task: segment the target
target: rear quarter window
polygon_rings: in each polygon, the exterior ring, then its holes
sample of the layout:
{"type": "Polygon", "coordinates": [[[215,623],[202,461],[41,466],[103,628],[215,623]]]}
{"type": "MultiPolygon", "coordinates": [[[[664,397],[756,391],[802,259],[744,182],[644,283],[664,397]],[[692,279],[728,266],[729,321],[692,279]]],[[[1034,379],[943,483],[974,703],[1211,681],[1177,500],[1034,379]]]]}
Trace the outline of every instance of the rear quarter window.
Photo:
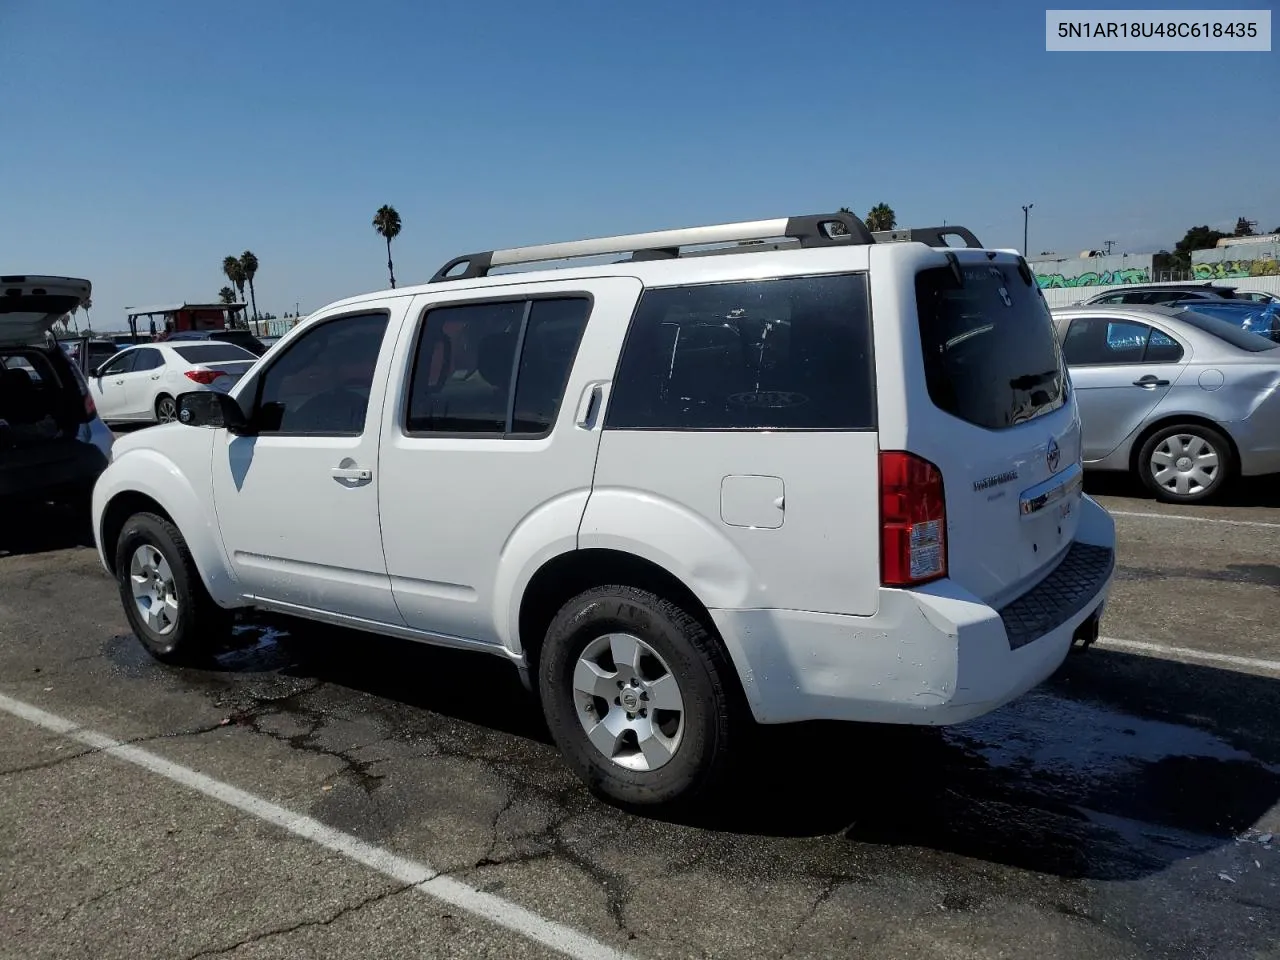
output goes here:
{"type": "Polygon", "coordinates": [[[842,274],[648,289],[640,300],[626,340],[605,422],[606,429],[688,431],[749,430],[868,430],[876,427],[873,355],[866,274],[842,274]]]}
{"type": "Polygon", "coordinates": [[[934,406],[964,421],[988,429],[1004,429],[1056,410],[1066,402],[1067,386],[1066,372],[1051,315],[1037,287],[1015,265],[1007,262],[961,265],[962,281],[949,266],[920,271],[915,284],[919,325],[928,393],[934,406]]]}

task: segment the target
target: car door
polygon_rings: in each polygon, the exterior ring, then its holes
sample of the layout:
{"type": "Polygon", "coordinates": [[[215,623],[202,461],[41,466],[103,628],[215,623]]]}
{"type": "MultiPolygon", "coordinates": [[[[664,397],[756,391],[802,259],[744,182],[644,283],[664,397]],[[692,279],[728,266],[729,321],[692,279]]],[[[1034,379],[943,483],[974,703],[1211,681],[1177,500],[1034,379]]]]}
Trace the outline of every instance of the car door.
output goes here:
{"type": "Polygon", "coordinates": [[[151,347],[140,347],[132,351],[135,359],[131,369],[126,376],[127,386],[126,398],[128,407],[127,416],[131,419],[149,419],[154,417],[156,413],[155,399],[165,372],[164,356],[158,349],[151,347]]]}
{"type": "Polygon", "coordinates": [[[393,342],[404,315],[403,300],[393,300],[387,309],[364,309],[328,316],[310,325],[266,366],[240,384],[235,395],[250,417],[252,435],[238,436],[220,430],[214,442],[213,477],[215,504],[225,548],[244,595],[263,605],[288,612],[325,614],[344,622],[404,625],[395,608],[384,560],[378,514],[379,478],[377,451],[390,350],[382,347],[393,342]]]}
{"type": "Polygon", "coordinates": [[[1165,396],[1181,374],[1189,357],[1189,349],[1170,335],[1136,319],[1117,316],[1073,317],[1066,327],[1063,348],[1075,390],[1081,419],[1083,459],[1087,462],[1101,460],[1119,447],[1144,421],[1165,396]]]}
{"type": "Polygon", "coordinates": [[[130,401],[128,394],[130,385],[130,374],[136,359],[137,350],[127,350],[120,353],[102,365],[89,379],[90,388],[100,417],[105,421],[129,419],[130,401]]]}
{"type": "Polygon", "coordinates": [[[499,570],[520,569],[536,551],[543,559],[573,548],[590,491],[599,441],[604,389],[613,376],[619,346],[642,285],[636,278],[596,278],[588,280],[523,283],[475,293],[467,301],[439,293],[419,296],[412,307],[412,335],[404,338],[402,366],[412,368],[402,397],[389,396],[381,454],[381,515],[388,570],[399,609],[410,627],[442,636],[494,644],[502,640],[499,570]]]}

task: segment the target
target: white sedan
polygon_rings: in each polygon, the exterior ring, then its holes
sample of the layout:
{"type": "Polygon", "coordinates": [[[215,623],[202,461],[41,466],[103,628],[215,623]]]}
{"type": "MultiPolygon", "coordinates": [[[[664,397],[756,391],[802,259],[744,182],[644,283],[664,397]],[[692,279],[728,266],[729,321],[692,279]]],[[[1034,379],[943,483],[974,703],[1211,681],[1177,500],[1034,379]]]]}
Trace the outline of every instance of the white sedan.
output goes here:
{"type": "Polygon", "coordinates": [[[170,422],[176,418],[176,397],[185,392],[207,390],[225,393],[253,366],[258,357],[238,346],[218,341],[181,341],[173,344],[155,343],[125,348],[89,374],[89,385],[100,416],[106,422],[170,422]]]}

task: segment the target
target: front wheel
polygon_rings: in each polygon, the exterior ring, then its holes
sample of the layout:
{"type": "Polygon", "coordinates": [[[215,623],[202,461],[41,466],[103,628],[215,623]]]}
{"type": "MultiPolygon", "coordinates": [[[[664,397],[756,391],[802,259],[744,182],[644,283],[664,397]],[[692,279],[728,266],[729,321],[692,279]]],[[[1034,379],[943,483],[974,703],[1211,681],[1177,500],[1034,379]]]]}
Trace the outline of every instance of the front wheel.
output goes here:
{"type": "Polygon", "coordinates": [[[152,513],[138,513],[126,522],[117,541],[115,567],[122,604],[133,631],[144,646],[155,658],[168,663],[191,663],[205,659],[230,633],[230,616],[215,604],[203,585],[193,559],[179,530],[165,518],[152,513]]]}
{"type": "Polygon", "coordinates": [[[1216,430],[1199,424],[1179,424],[1159,430],[1148,439],[1139,452],[1137,467],[1144,485],[1160,500],[1171,503],[1192,503],[1207,500],[1220,492],[1230,479],[1234,465],[1230,445],[1224,436],[1216,430]]]}
{"type": "Polygon", "coordinates": [[[700,622],[679,606],[650,592],[627,586],[604,586],[581,593],[562,608],[548,629],[539,666],[539,691],[550,732],[569,764],[597,795],[626,805],[643,806],[689,801],[713,788],[727,768],[731,746],[745,721],[730,686],[732,666],[719,644],[700,622]]]}

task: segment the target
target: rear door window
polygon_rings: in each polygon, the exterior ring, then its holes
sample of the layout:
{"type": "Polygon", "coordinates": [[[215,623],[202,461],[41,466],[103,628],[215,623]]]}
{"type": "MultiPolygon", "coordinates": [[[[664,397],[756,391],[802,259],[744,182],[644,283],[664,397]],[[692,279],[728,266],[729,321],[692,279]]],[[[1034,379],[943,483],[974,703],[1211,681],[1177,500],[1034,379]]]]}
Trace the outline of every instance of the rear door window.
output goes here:
{"type": "Polygon", "coordinates": [[[638,430],[870,430],[876,425],[874,375],[866,274],[842,274],[650,289],[643,294],[627,337],[606,416],[605,429],[638,430]]]}
{"type": "Polygon", "coordinates": [[[1067,363],[1072,366],[1093,366],[1150,363],[1168,363],[1180,361],[1184,352],[1182,346],[1170,336],[1141,322],[1100,317],[1088,317],[1071,320],[1063,347],[1067,363]]]}
{"type": "Polygon", "coordinates": [[[1066,374],[1051,315],[1031,275],[1010,262],[961,265],[962,283],[949,267],[924,270],[916,276],[916,297],[928,392],[934,405],[957,418],[987,429],[1003,429],[1059,409],[1066,402],[1066,374]]]}

